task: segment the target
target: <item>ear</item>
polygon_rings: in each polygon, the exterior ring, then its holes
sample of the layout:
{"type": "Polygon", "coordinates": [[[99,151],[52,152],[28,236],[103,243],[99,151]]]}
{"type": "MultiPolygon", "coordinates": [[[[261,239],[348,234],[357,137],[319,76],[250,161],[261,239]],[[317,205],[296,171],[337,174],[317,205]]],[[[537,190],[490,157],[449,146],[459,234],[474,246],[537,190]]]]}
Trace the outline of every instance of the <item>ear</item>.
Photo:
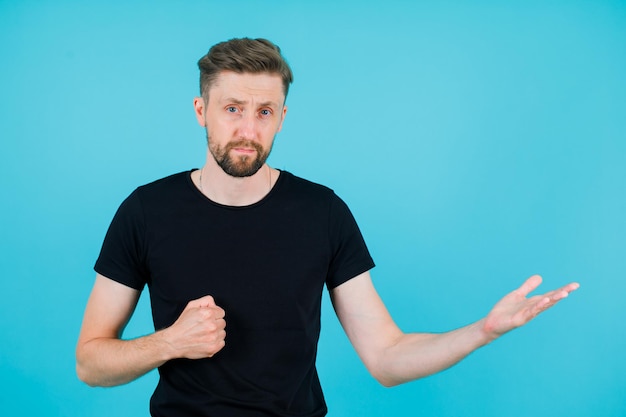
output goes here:
{"type": "Polygon", "coordinates": [[[206,126],[205,115],[205,103],[203,98],[201,97],[195,97],[193,102],[195,115],[199,124],[199,125],[204,127],[206,126]]]}
{"type": "Polygon", "coordinates": [[[283,106],[283,110],[282,111],[280,123],[278,128],[277,133],[281,131],[282,130],[283,122],[284,122],[287,111],[287,106],[283,106]]]}

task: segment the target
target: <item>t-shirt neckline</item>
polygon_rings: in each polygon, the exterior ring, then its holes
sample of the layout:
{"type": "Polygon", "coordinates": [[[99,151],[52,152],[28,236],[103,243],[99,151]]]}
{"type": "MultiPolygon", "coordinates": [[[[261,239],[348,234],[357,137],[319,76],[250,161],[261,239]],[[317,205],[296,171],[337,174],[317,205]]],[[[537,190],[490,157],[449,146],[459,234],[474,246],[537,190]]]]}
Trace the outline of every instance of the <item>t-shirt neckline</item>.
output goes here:
{"type": "Polygon", "coordinates": [[[186,173],[186,178],[188,185],[193,189],[191,190],[205,202],[217,207],[232,210],[238,210],[254,208],[264,204],[276,194],[283,185],[285,174],[288,172],[275,168],[279,173],[276,181],[270,191],[258,201],[248,205],[238,206],[225,205],[217,202],[211,199],[201,192],[192,180],[191,175],[193,172],[198,170],[198,168],[193,168],[186,173]]]}

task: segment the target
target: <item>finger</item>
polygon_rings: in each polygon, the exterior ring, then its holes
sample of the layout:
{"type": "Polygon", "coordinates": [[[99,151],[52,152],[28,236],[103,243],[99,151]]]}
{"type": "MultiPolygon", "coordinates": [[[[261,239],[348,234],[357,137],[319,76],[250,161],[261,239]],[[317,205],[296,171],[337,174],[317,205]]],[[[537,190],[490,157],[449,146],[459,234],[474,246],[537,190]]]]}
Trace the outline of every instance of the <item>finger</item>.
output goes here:
{"type": "Polygon", "coordinates": [[[198,307],[197,309],[199,316],[203,318],[209,320],[224,320],[225,314],[224,310],[219,307],[198,307]]]}
{"type": "Polygon", "coordinates": [[[226,324],[225,320],[221,319],[219,319],[215,321],[216,327],[222,331],[226,328],[226,324]]]}
{"type": "Polygon", "coordinates": [[[225,312],[222,308],[218,307],[214,307],[212,308],[213,312],[213,316],[217,319],[219,320],[219,319],[223,320],[225,316],[225,312]]]}
{"type": "Polygon", "coordinates": [[[560,301],[568,297],[571,291],[573,291],[579,287],[578,283],[573,283],[565,286],[561,288],[547,293],[541,296],[537,296],[538,300],[533,308],[533,315],[537,315],[541,312],[550,308],[560,301]]]}
{"type": "Polygon", "coordinates": [[[517,290],[517,292],[525,297],[531,292],[533,291],[541,284],[542,280],[541,276],[537,275],[533,275],[524,282],[517,290]]]}
{"type": "Polygon", "coordinates": [[[212,357],[224,348],[226,343],[225,344],[225,340],[221,340],[220,342],[216,343],[212,350],[213,350],[209,355],[209,357],[212,357]]]}
{"type": "Polygon", "coordinates": [[[563,287],[562,289],[567,292],[570,293],[576,290],[580,287],[580,284],[577,282],[573,282],[563,287]]]}
{"type": "Polygon", "coordinates": [[[558,299],[560,300],[560,299],[568,297],[570,293],[578,289],[580,286],[579,284],[574,282],[567,285],[559,289],[557,295],[558,299]]]}
{"type": "Polygon", "coordinates": [[[216,305],[214,298],[210,295],[206,295],[206,296],[190,301],[187,306],[188,308],[207,307],[215,307],[216,305]]]}
{"type": "Polygon", "coordinates": [[[548,297],[552,300],[556,301],[560,300],[569,296],[569,294],[579,288],[579,283],[571,283],[567,285],[555,290],[548,292],[544,296],[548,297]]]}
{"type": "Polygon", "coordinates": [[[547,297],[542,297],[537,303],[535,306],[534,310],[534,315],[535,315],[544,310],[552,306],[557,300],[557,299],[549,297],[545,296],[547,297]]]}

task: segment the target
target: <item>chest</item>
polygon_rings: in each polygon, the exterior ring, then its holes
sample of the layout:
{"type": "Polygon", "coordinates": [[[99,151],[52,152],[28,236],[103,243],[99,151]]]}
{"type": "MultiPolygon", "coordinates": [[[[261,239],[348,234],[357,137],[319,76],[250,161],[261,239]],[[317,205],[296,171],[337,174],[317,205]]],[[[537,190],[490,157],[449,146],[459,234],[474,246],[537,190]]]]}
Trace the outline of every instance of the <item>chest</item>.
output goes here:
{"type": "Polygon", "coordinates": [[[163,213],[150,220],[159,226],[149,228],[146,262],[150,277],[149,284],[156,326],[166,326],[175,320],[188,301],[211,294],[231,319],[229,323],[244,327],[257,328],[268,324],[290,328],[319,315],[319,304],[331,257],[328,228],[323,215],[305,215],[296,207],[283,207],[272,210],[246,211],[190,210],[163,213]]]}

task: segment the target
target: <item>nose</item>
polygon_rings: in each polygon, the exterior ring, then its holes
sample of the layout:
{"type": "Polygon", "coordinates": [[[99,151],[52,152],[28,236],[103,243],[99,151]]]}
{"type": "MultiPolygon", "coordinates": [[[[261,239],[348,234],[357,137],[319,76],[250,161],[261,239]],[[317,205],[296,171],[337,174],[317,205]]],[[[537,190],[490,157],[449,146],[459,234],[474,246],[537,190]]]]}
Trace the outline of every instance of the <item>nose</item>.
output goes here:
{"type": "Polygon", "coordinates": [[[255,140],[257,137],[258,126],[257,125],[258,121],[254,114],[249,113],[247,114],[243,114],[240,120],[238,128],[238,136],[244,139],[251,140],[255,140]]]}

